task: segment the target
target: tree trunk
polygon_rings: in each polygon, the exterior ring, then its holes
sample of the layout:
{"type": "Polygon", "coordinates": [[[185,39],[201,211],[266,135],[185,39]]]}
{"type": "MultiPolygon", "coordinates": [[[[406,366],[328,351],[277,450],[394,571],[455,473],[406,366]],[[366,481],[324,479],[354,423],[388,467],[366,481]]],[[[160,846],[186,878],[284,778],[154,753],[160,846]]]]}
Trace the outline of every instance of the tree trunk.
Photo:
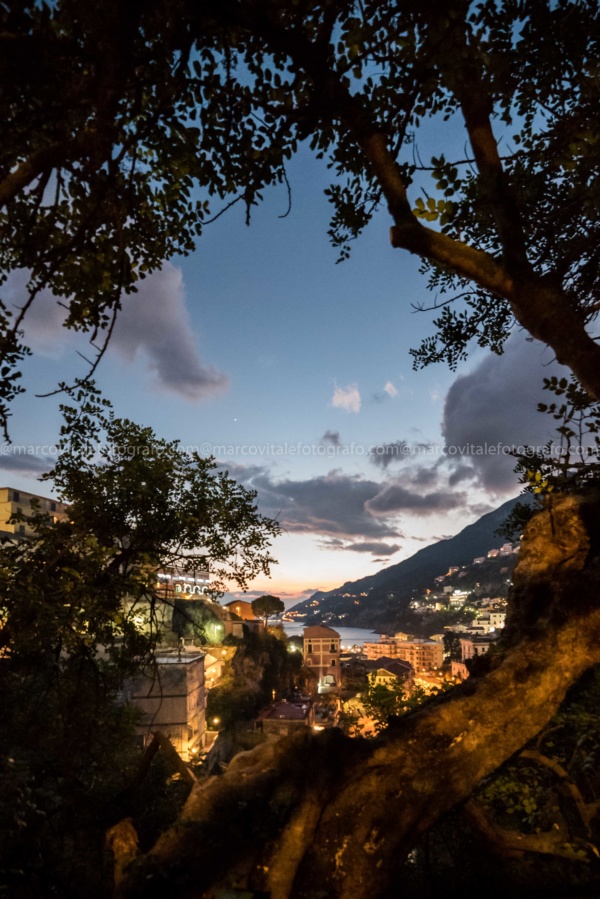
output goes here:
{"type": "Polygon", "coordinates": [[[418,837],[448,811],[465,800],[481,781],[534,737],[556,712],[568,689],[590,665],[600,662],[600,628],[598,543],[600,504],[572,497],[555,498],[528,526],[514,576],[503,648],[486,659],[488,670],[405,718],[375,741],[351,740],[335,730],[314,736],[309,732],[236,756],[225,774],[194,787],[178,822],[161,837],[153,849],[134,864],[120,896],[164,896],[166,884],[177,886],[178,897],[215,897],[220,889],[233,888],[262,891],[273,899],[373,899],[390,889],[399,865],[418,837]]]}

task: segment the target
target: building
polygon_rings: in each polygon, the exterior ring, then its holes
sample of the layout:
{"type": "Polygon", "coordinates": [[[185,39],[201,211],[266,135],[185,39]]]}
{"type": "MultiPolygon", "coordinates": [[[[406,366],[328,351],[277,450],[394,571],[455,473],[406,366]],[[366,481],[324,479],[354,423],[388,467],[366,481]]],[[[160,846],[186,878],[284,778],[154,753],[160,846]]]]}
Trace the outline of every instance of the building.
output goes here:
{"type": "Polygon", "coordinates": [[[466,680],[469,676],[469,672],[466,666],[465,662],[452,660],[451,663],[451,676],[456,679],[462,681],[466,680]]]}
{"type": "Polygon", "coordinates": [[[476,656],[482,655],[488,652],[490,645],[494,642],[495,638],[491,636],[480,636],[474,635],[460,638],[462,660],[463,662],[476,656]]]}
{"type": "Polygon", "coordinates": [[[260,633],[264,628],[264,622],[258,619],[243,620],[228,616],[222,623],[224,630],[224,636],[230,635],[239,639],[243,639],[245,630],[249,630],[253,633],[260,633]]]}
{"type": "Polygon", "coordinates": [[[209,573],[206,567],[194,568],[188,571],[178,568],[172,567],[158,573],[157,592],[167,600],[172,600],[177,598],[186,599],[199,598],[210,599],[207,595],[210,581],[209,573]]]}
{"type": "Polygon", "coordinates": [[[283,700],[275,702],[261,710],[257,719],[256,726],[267,734],[282,736],[292,733],[299,728],[315,726],[315,714],[314,705],[311,699],[306,696],[296,701],[289,701],[283,700]]]}
{"type": "Polygon", "coordinates": [[[213,650],[218,654],[214,655],[209,652],[204,652],[204,670],[205,690],[208,691],[219,684],[222,676],[225,663],[225,649],[219,653],[217,649],[213,650]]]}
{"type": "Polygon", "coordinates": [[[444,648],[442,643],[437,641],[425,640],[416,640],[412,641],[405,641],[399,644],[400,648],[400,658],[410,663],[414,669],[417,675],[423,671],[431,671],[442,667],[443,660],[444,648]]]}
{"type": "Polygon", "coordinates": [[[384,657],[392,659],[400,659],[400,643],[407,642],[389,638],[382,638],[376,642],[365,642],[363,646],[364,653],[366,654],[367,660],[375,660],[384,657]]]}
{"type": "Polygon", "coordinates": [[[204,744],[206,729],[206,701],[204,671],[204,654],[198,651],[176,650],[166,650],[156,654],[156,665],[153,669],[137,675],[128,682],[122,693],[123,701],[132,703],[142,711],[142,718],[136,727],[136,733],[143,746],[151,742],[153,733],[159,731],[169,737],[179,755],[187,762],[197,756],[204,744]]]}
{"type": "Polygon", "coordinates": [[[340,636],[338,632],[326,625],[317,625],[305,628],[303,634],[303,647],[305,664],[316,674],[319,693],[335,692],[341,687],[340,653],[340,636]]]}
{"type": "Polygon", "coordinates": [[[474,628],[481,629],[483,633],[488,633],[503,629],[505,624],[506,614],[505,612],[493,611],[489,611],[478,616],[474,623],[474,628]]]}
{"type": "Polygon", "coordinates": [[[367,670],[367,675],[370,686],[384,686],[389,687],[397,684],[402,681],[407,692],[411,691],[414,684],[414,670],[411,664],[403,660],[383,657],[375,660],[365,662],[365,667],[367,670]]]}
{"type": "Polygon", "coordinates": [[[8,487],[0,488],[0,536],[30,537],[34,535],[34,531],[27,522],[8,523],[12,516],[21,513],[26,516],[41,512],[46,513],[55,523],[67,517],[67,505],[56,500],[8,487]]]}
{"type": "Polygon", "coordinates": [[[256,617],[253,612],[251,602],[243,600],[233,600],[223,605],[223,607],[243,620],[256,620],[256,617]]]}
{"type": "Polygon", "coordinates": [[[449,603],[450,607],[455,608],[461,607],[468,601],[469,591],[454,590],[454,591],[449,597],[449,603]]]}

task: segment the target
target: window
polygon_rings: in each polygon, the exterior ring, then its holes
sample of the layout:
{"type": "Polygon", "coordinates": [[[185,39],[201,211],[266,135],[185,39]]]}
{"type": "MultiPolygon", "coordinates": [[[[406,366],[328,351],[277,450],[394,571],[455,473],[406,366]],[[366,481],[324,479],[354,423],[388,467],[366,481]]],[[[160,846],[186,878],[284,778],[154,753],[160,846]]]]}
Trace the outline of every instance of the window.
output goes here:
{"type": "Polygon", "coordinates": [[[309,643],[307,649],[308,653],[312,653],[313,652],[312,643],[309,643]]]}
{"type": "Polygon", "coordinates": [[[331,662],[331,667],[335,667],[336,666],[336,662],[335,659],[332,659],[331,662]]]}
{"type": "Polygon", "coordinates": [[[336,652],[336,648],[334,643],[332,641],[330,650],[332,653],[336,652]]]}
{"type": "Polygon", "coordinates": [[[50,511],[55,512],[56,510],[56,503],[53,501],[51,501],[50,504],[50,511]]]}
{"type": "Polygon", "coordinates": [[[17,491],[13,491],[13,501],[15,502],[19,502],[20,500],[20,493],[17,491]]]}
{"type": "Polygon", "coordinates": [[[20,525],[19,528],[19,534],[24,535],[25,533],[25,527],[22,525],[20,525]]]}

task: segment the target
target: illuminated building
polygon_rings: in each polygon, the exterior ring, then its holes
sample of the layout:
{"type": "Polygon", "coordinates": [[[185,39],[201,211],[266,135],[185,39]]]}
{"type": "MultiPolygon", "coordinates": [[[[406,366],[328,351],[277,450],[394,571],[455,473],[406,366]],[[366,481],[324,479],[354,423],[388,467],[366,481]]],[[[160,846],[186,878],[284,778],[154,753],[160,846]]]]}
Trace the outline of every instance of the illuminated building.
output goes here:
{"type": "Polygon", "coordinates": [[[206,729],[205,711],[206,707],[204,664],[205,654],[199,651],[173,650],[162,650],[157,653],[154,666],[143,673],[138,674],[128,682],[122,693],[122,700],[134,704],[142,713],[142,719],[136,726],[136,733],[143,746],[151,743],[153,732],[160,731],[168,737],[181,757],[187,762],[197,756],[204,744],[206,729]]]}
{"type": "Polygon", "coordinates": [[[26,521],[13,523],[8,523],[11,517],[19,513],[29,516],[37,512],[46,513],[54,523],[67,517],[67,505],[56,500],[8,487],[0,488],[0,535],[9,537],[30,537],[34,535],[34,531],[26,521]]]}
{"type": "Polygon", "coordinates": [[[305,628],[303,634],[303,647],[305,664],[310,667],[317,677],[318,689],[319,693],[333,692],[339,689],[341,681],[340,666],[340,636],[338,632],[325,625],[316,625],[305,628]]]}

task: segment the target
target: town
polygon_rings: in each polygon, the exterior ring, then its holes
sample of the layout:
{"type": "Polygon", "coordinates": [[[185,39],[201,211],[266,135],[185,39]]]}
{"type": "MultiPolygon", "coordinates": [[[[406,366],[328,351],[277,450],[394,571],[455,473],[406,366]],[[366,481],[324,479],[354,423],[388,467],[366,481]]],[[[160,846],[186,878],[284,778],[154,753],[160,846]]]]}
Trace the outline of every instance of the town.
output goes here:
{"type": "MultiPolygon", "coordinates": [[[[123,683],[119,699],[137,708],[136,737],[141,748],[149,746],[158,732],[167,739],[183,761],[196,764],[207,758],[210,769],[231,760],[233,749],[246,746],[240,731],[271,739],[282,736],[301,726],[318,731],[331,726],[343,726],[349,715],[357,715],[362,725],[351,732],[365,736],[375,734],[374,723],[363,706],[364,695],[368,706],[382,689],[406,700],[419,687],[425,696],[447,684],[467,679],[474,659],[488,652],[501,635],[506,615],[505,598],[476,598],[472,591],[457,588],[451,583],[466,575],[468,566],[450,566],[447,572],[434,578],[436,590],[427,589],[409,604],[426,625],[429,612],[448,610],[469,615],[471,622],[448,625],[444,632],[418,638],[404,631],[344,646],[339,632],[326,623],[304,626],[301,638],[285,636],[286,623],[298,624],[299,613],[277,611],[260,618],[260,603],[237,599],[222,604],[211,596],[209,570],[162,570],[157,573],[152,601],[123,601],[122,610],[142,631],[151,629],[153,619],[159,623],[161,638],[155,649],[152,666],[123,683]],[[262,636],[271,636],[288,651],[294,666],[272,688],[269,702],[259,707],[260,690],[256,689],[254,715],[246,710],[237,718],[223,713],[218,702],[219,688],[231,678],[238,649],[262,636]],[[218,741],[224,730],[237,733],[237,742],[230,743],[225,755],[218,741]]],[[[7,487],[0,489],[0,533],[4,541],[30,540],[35,534],[27,519],[33,509],[44,511],[54,523],[68,517],[68,506],[52,499],[7,487]]],[[[508,543],[487,553],[488,559],[515,557],[519,548],[508,543]]],[[[482,566],[486,557],[476,557],[472,566],[482,566]]]]}

